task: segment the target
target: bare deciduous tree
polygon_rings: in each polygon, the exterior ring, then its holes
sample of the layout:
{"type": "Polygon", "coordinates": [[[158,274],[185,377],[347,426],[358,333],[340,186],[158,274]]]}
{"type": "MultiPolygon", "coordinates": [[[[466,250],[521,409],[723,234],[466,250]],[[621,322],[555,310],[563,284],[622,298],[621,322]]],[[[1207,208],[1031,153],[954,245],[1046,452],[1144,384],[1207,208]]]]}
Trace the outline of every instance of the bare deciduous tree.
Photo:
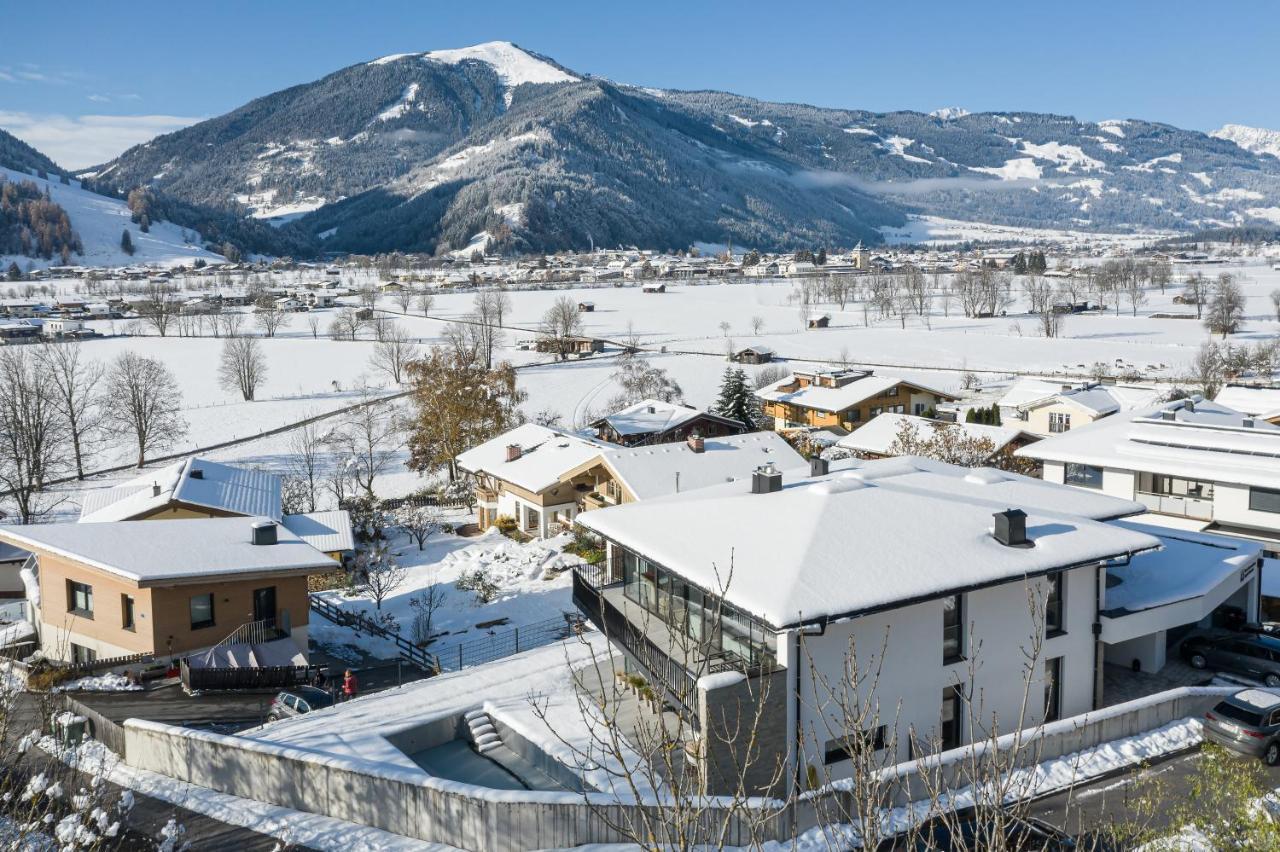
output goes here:
{"type": "Polygon", "coordinates": [[[144,289],[142,297],[136,307],[139,316],[156,331],[159,336],[165,337],[173,321],[179,314],[180,304],[174,293],[174,287],[167,282],[149,282],[144,289]]]}
{"type": "Polygon", "coordinates": [[[572,349],[571,337],[580,335],[582,330],[582,319],[575,300],[567,296],[559,296],[544,315],[540,327],[540,336],[547,348],[556,354],[560,360],[566,360],[572,349]]]}
{"type": "Polygon", "coordinates": [[[182,396],[176,380],[162,361],[127,351],[117,357],[106,371],[104,386],[104,420],[119,434],[128,436],[137,446],[137,467],[145,466],[146,454],[153,450],[171,446],[187,434],[187,423],[181,414],[182,396]]]}
{"type": "Polygon", "coordinates": [[[37,354],[43,373],[56,397],[72,452],[77,478],[83,480],[85,476],[85,464],[97,448],[102,428],[102,410],[99,387],[104,371],[103,364],[84,358],[80,342],[42,344],[37,354]]]}
{"type": "Polygon", "coordinates": [[[289,313],[281,309],[271,297],[265,297],[257,304],[254,315],[256,323],[266,337],[274,337],[277,331],[287,325],[290,317],[289,313]]]}
{"type": "Polygon", "coordinates": [[[319,490],[323,473],[323,463],[324,437],[314,422],[306,422],[291,433],[289,444],[289,454],[290,472],[302,485],[305,493],[306,511],[313,512],[317,510],[319,490]]]}
{"type": "Polygon", "coordinates": [[[370,366],[386,374],[397,386],[405,378],[408,365],[419,356],[419,347],[410,337],[405,329],[393,322],[384,332],[374,349],[370,359],[370,366]]]}
{"type": "Polygon", "coordinates": [[[63,466],[64,456],[62,445],[66,434],[56,395],[41,374],[41,365],[35,355],[27,352],[24,347],[2,347],[0,351],[0,480],[16,508],[19,521],[24,524],[31,523],[52,507],[40,497],[46,481],[56,475],[63,466]]]}
{"type": "Polygon", "coordinates": [[[238,391],[245,401],[252,401],[258,389],[265,380],[268,372],[266,360],[259,339],[252,337],[227,338],[224,342],[219,362],[218,375],[220,386],[229,391],[238,391]]]}
{"type": "Polygon", "coordinates": [[[334,340],[343,340],[354,341],[366,322],[355,308],[349,306],[341,309],[336,313],[328,329],[329,336],[334,340]]]}
{"type": "Polygon", "coordinates": [[[424,317],[429,316],[434,304],[434,296],[428,291],[424,291],[417,296],[417,304],[418,308],[422,313],[424,317]]]}
{"type": "Polygon", "coordinates": [[[394,403],[380,399],[367,388],[361,391],[361,404],[343,416],[340,425],[329,434],[327,441],[339,455],[339,464],[346,466],[355,483],[371,499],[374,495],[373,486],[377,477],[387,470],[404,444],[404,435],[394,403]]]}

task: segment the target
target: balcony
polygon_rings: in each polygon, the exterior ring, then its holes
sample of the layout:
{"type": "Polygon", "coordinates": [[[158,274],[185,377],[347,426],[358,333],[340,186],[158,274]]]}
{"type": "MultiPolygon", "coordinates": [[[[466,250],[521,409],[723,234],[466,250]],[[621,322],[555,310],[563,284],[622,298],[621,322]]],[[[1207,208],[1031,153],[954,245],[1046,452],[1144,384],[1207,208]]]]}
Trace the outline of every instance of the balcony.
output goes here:
{"type": "Polygon", "coordinates": [[[772,656],[753,662],[719,648],[695,641],[680,630],[669,625],[658,615],[625,596],[620,570],[606,563],[574,567],[573,572],[573,599],[575,604],[600,631],[648,673],[651,686],[660,687],[685,716],[697,725],[697,680],[701,675],[732,671],[742,672],[751,678],[779,670],[772,656]]]}
{"type": "Polygon", "coordinates": [[[1135,492],[1136,500],[1146,506],[1152,512],[1207,521],[1213,520],[1213,503],[1210,499],[1142,491],[1135,492]]]}

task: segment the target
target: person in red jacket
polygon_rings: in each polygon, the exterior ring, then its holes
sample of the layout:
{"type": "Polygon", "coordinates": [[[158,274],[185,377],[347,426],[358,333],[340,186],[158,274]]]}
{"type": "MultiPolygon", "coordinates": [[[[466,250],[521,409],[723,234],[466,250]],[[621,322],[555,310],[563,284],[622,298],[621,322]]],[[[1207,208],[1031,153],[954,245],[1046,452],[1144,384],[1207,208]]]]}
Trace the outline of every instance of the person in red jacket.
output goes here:
{"type": "Polygon", "coordinates": [[[353,699],[358,694],[358,680],[351,670],[347,669],[344,674],[342,685],[342,695],[344,701],[353,699]]]}

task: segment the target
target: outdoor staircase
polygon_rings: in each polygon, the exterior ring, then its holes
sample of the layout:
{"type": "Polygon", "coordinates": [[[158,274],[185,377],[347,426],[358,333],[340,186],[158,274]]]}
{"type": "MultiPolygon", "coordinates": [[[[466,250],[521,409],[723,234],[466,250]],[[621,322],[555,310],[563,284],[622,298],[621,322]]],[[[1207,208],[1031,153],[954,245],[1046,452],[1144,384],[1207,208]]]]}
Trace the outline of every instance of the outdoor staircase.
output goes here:
{"type": "Polygon", "coordinates": [[[478,752],[482,754],[504,745],[498,734],[488,713],[482,709],[477,709],[467,713],[464,718],[469,728],[472,740],[478,752]]]}

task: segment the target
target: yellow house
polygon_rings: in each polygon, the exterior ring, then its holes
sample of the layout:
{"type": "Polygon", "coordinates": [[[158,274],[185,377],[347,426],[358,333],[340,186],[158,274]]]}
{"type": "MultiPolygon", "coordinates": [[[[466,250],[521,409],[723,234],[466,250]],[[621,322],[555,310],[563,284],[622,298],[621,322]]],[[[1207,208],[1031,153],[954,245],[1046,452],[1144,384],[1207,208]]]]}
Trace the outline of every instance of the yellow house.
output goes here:
{"type": "Polygon", "coordinates": [[[273,636],[292,636],[297,657],[306,660],[308,617],[307,576],[333,569],[331,559],[274,520],[261,517],[220,518],[51,524],[0,528],[0,539],[32,553],[41,595],[33,604],[42,650],[49,659],[82,662],[141,654],[161,656],[181,655],[216,645],[246,623],[257,622],[273,636]]]}
{"type": "Polygon", "coordinates": [[[81,524],[140,520],[164,520],[259,516],[281,524],[337,561],[354,548],[349,514],[344,510],[290,515],[284,515],[282,509],[282,481],[278,475],[265,471],[223,464],[199,457],[192,457],[140,475],[115,487],[85,493],[80,519],[81,524]]]}
{"type": "Polygon", "coordinates": [[[823,367],[818,369],[796,371],[792,376],[766,386],[756,392],[765,414],[773,418],[778,431],[806,428],[835,429],[851,432],[883,413],[922,415],[939,404],[958,398],[896,377],[880,376],[868,370],[823,367]]]}

